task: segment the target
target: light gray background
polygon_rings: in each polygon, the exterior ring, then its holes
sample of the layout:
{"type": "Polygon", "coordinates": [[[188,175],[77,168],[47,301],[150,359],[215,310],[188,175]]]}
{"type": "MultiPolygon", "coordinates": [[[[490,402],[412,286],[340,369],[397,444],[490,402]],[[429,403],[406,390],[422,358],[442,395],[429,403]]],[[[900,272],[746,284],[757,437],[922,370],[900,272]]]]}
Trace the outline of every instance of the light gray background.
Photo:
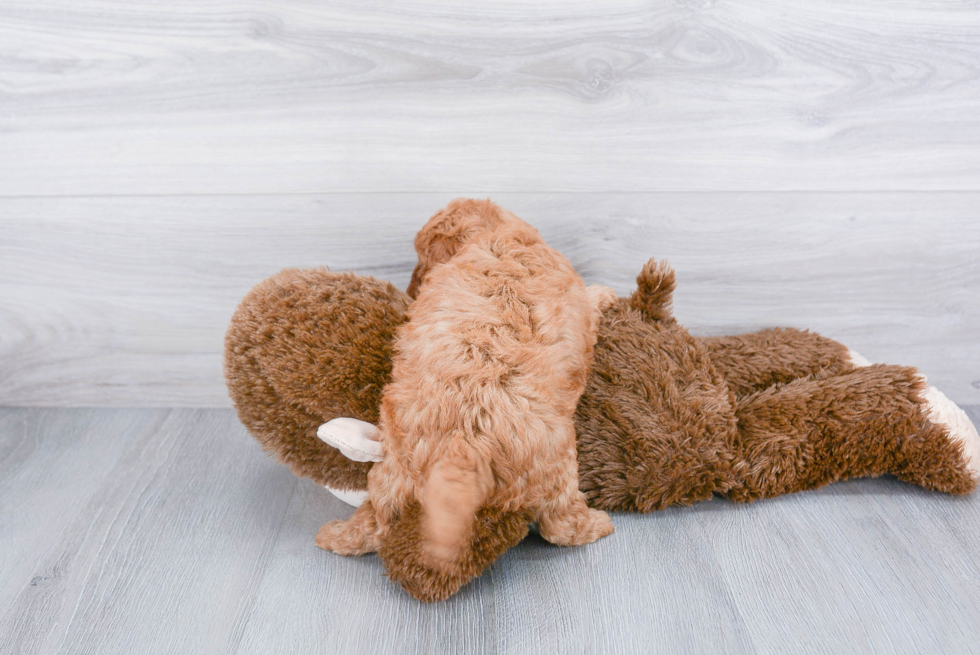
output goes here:
{"type": "Polygon", "coordinates": [[[646,516],[616,516],[617,534],[588,548],[564,551],[530,538],[452,601],[421,607],[385,580],[376,558],[343,559],[315,550],[311,540],[319,523],[350,511],[265,457],[233,416],[221,377],[221,341],[234,306],[252,285],[285,266],[324,266],[387,278],[404,288],[413,265],[412,237],[427,217],[455,196],[490,196],[541,229],[587,279],[626,293],[649,256],[670,260],[678,272],[676,315],[697,334],[726,334],[783,324],[815,329],[878,361],[917,365],[957,403],[980,403],[980,2],[904,0],[485,2],[476,3],[177,0],[0,0],[0,407],[0,434],[0,652],[344,652],[449,650],[497,652],[968,652],[980,642],[980,501],[929,494],[891,480],[858,481],[746,507],[719,501],[646,516]]]}

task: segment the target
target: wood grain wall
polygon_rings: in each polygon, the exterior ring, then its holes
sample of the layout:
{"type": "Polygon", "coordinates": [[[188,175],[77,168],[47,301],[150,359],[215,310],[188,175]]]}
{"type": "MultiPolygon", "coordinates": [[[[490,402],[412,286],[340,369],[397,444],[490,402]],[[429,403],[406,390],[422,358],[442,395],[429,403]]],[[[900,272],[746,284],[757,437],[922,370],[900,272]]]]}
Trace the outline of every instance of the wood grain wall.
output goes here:
{"type": "Polygon", "coordinates": [[[676,314],[697,333],[731,333],[775,325],[810,327],[846,342],[873,360],[914,364],[959,403],[980,403],[980,17],[980,2],[897,1],[716,2],[712,0],[444,4],[425,2],[208,1],[6,0],[0,4],[0,405],[227,406],[220,370],[221,337],[234,306],[250,286],[284,266],[325,266],[385,277],[404,287],[413,264],[411,237],[424,220],[453,196],[490,196],[541,228],[590,281],[605,282],[624,294],[647,257],[668,258],[679,273],[676,314]]]}

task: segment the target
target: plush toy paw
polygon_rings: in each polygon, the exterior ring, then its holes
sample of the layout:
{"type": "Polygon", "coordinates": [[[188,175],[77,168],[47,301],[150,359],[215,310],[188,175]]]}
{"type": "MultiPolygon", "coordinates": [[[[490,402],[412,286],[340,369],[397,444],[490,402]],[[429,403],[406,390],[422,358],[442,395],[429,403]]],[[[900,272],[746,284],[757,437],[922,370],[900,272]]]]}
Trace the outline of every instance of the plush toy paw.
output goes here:
{"type": "Polygon", "coordinates": [[[949,434],[951,440],[961,445],[965,462],[970,476],[975,480],[980,480],[980,435],[970,419],[962,409],[950,400],[935,387],[929,386],[922,395],[927,407],[927,417],[931,422],[944,426],[949,434]]]}
{"type": "Polygon", "coordinates": [[[859,368],[871,366],[872,362],[853,350],[849,349],[847,353],[851,363],[855,368],[859,368]]]}

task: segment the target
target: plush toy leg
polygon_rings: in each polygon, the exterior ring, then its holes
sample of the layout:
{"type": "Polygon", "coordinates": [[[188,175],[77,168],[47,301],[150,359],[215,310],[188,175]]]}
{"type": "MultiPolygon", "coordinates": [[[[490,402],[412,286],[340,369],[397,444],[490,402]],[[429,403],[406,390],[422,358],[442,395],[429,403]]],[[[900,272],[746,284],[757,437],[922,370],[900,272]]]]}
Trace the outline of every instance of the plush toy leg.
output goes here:
{"type": "Polygon", "coordinates": [[[737,408],[741,461],[734,466],[739,482],[728,493],[733,500],[746,501],[814,488],[841,479],[888,474],[929,489],[958,494],[973,492],[977,484],[977,460],[972,459],[980,448],[976,430],[958,408],[928,390],[925,381],[914,368],[882,365],[873,365],[836,376],[801,379],[757,393],[740,401],[737,408]]]}
{"type": "MultiPolygon", "coordinates": [[[[929,386],[923,395],[928,410],[927,417],[932,423],[945,427],[953,441],[957,442],[961,445],[969,474],[976,481],[980,481],[980,436],[976,427],[962,409],[950,400],[935,387],[929,386]]],[[[901,473],[900,477],[904,476],[912,478],[918,473],[914,470],[901,473]]]]}
{"type": "Polygon", "coordinates": [[[835,374],[846,373],[854,368],[857,362],[867,362],[841,344],[814,333],[790,328],[778,328],[734,336],[698,338],[708,351],[712,362],[718,372],[726,381],[736,397],[743,397],[777,384],[785,384],[797,379],[817,374],[835,374]]]}
{"type": "Polygon", "coordinates": [[[379,548],[380,542],[377,518],[372,503],[368,500],[358,507],[354,514],[346,521],[332,521],[325,524],[321,527],[316,537],[316,546],[343,555],[359,555],[374,552],[379,548]]]}

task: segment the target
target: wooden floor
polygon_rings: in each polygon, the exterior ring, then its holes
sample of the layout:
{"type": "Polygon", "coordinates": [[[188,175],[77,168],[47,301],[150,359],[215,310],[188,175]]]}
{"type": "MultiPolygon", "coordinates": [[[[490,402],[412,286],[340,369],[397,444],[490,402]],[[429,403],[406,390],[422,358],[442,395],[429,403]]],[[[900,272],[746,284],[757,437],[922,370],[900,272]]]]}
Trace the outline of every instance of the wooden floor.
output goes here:
{"type": "Polygon", "coordinates": [[[586,547],[563,550],[533,535],[506,554],[487,573],[444,604],[422,605],[386,580],[377,557],[345,558],[316,549],[312,540],[321,522],[347,516],[352,510],[312,483],[300,480],[266,457],[228,409],[3,409],[0,418],[0,653],[496,653],[785,653],[794,652],[973,653],[980,642],[980,496],[949,497],[885,479],[844,482],[815,491],[747,505],[718,500],[646,515],[614,515],[615,535],[586,547]]]}

